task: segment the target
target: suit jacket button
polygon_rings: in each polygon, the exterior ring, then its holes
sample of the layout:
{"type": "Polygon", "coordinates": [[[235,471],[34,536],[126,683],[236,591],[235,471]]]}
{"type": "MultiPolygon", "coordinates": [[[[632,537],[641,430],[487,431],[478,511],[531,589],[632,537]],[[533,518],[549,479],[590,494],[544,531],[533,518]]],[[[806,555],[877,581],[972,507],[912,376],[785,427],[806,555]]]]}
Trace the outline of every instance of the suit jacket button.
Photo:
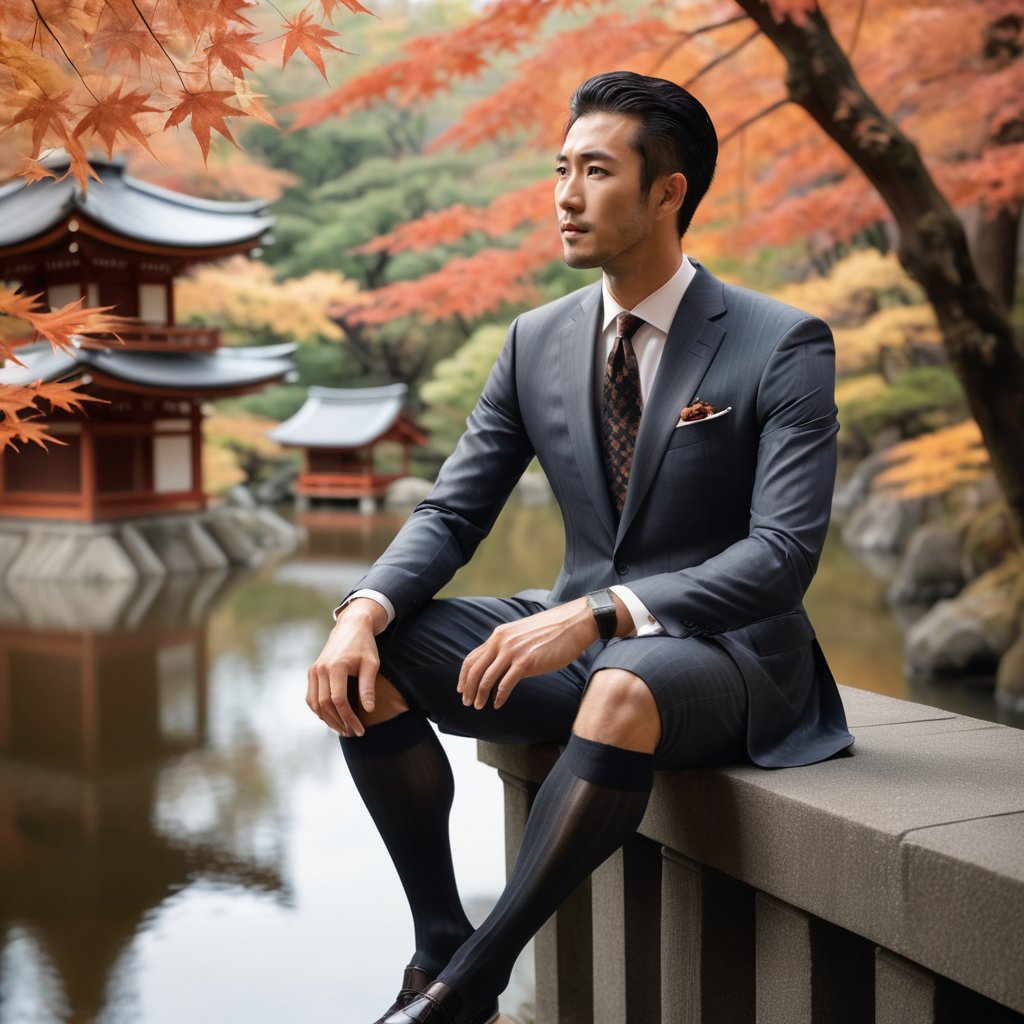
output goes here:
{"type": "Polygon", "coordinates": [[[615,570],[619,576],[625,576],[629,571],[629,565],[624,562],[616,563],[615,570]]]}

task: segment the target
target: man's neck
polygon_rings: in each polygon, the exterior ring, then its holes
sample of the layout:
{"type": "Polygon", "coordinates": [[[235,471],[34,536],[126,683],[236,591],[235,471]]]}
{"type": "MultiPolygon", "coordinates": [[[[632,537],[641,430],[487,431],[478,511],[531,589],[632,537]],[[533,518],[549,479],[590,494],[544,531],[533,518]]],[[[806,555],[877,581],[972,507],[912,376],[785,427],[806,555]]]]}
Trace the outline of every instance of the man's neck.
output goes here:
{"type": "Polygon", "coordinates": [[[672,251],[666,252],[659,258],[645,260],[641,266],[635,263],[626,268],[604,267],[604,277],[606,286],[611,295],[624,309],[631,310],[646,298],[664,286],[673,276],[679,268],[683,256],[678,246],[672,251]]]}

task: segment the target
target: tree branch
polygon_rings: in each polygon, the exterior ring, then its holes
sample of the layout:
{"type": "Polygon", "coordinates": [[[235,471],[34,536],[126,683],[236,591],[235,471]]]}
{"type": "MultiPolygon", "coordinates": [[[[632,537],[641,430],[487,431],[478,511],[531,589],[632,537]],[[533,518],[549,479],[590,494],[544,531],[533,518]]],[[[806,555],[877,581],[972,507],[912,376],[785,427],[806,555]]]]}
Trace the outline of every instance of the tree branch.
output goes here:
{"type": "Polygon", "coordinates": [[[791,102],[790,97],[783,97],[766,107],[756,114],[745,120],[733,128],[718,141],[721,147],[727,142],[764,117],[791,102]]]}
{"type": "Polygon", "coordinates": [[[67,62],[81,80],[83,85],[95,101],[99,103],[99,99],[91,89],[78,68],[68,54],[63,45],[41,12],[35,0],[30,0],[39,22],[51,36],[57,45],[67,62]]]}
{"type": "Polygon", "coordinates": [[[703,76],[741,51],[752,41],[762,34],[760,28],[756,28],[742,40],[710,61],[685,82],[681,84],[688,89],[703,76]]]}
{"type": "Polygon", "coordinates": [[[184,91],[190,92],[189,88],[185,82],[179,69],[176,63],[170,55],[139,7],[136,0],[130,0],[131,3],[139,18],[166,58],[175,72],[184,91]]]}
{"type": "Polygon", "coordinates": [[[674,53],[691,40],[699,36],[733,24],[748,20],[750,16],[745,12],[716,22],[710,23],[680,34],[679,38],[671,43],[653,69],[658,70],[674,53]]]}

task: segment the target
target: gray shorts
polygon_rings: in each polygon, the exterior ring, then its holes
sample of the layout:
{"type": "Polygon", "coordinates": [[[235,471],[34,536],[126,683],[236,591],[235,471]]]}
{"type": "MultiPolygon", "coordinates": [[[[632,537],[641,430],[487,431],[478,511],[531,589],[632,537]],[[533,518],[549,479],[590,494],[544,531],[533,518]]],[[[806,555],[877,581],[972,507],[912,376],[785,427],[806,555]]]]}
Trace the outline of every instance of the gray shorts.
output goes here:
{"type": "Polygon", "coordinates": [[[747,761],[747,692],[739,670],[726,651],[712,640],[658,636],[597,641],[563,670],[521,679],[501,710],[465,708],[455,688],[464,656],[485,641],[496,626],[544,610],[549,605],[521,598],[455,598],[434,600],[413,615],[387,629],[378,640],[383,674],[393,682],[411,706],[423,712],[444,732],[497,742],[518,743],[566,742],[590,678],[600,669],[617,668],[633,672],[649,686],[659,709],[663,734],[655,756],[660,769],[704,767],[747,761]]]}

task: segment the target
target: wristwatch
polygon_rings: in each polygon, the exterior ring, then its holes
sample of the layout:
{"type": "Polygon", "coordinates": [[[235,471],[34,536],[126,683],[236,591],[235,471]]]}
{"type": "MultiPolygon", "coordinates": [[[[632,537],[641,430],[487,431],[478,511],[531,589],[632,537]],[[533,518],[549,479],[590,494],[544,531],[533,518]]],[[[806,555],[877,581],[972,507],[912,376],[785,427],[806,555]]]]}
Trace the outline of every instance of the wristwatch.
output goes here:
{"type": "Polygon", "coordinates": [[[598,628],[600,639],[605,640],[613,638],[616,632],[618,616],[617,609],[611,591],[606,588],[587,594],[587,602],[594,616],[598,628]]]}

